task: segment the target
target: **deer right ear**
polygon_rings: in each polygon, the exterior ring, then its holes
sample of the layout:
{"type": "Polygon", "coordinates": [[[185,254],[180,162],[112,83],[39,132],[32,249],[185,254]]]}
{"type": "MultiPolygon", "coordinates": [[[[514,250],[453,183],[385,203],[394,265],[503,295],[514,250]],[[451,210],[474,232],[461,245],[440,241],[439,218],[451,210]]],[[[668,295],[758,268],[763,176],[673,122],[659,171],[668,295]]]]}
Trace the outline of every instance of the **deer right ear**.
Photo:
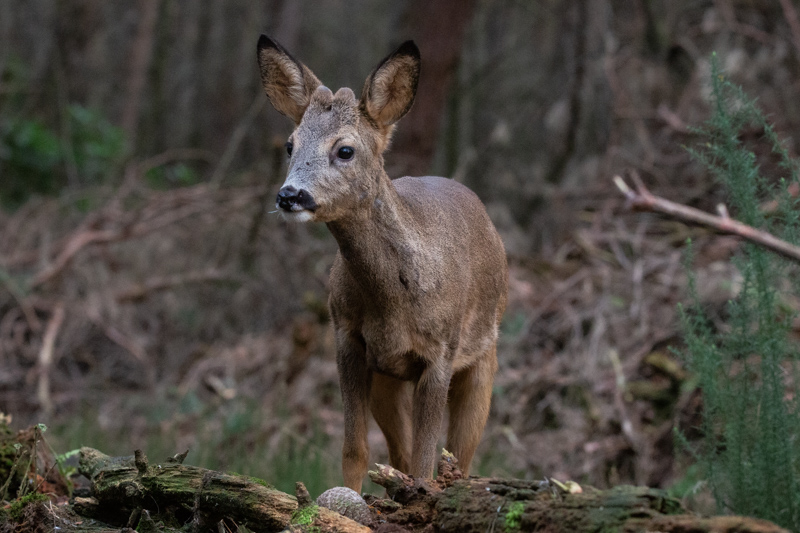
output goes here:
{"type": "Polygon", "coordinates": [[[322,84],[307,67],[293,58],[283,47],[262,33],[258,42],[257,55],[261,78],[264,89],[270,101],[276,110],[290,118],[299,125],[315,89],[322,84]]]}
{"type": "Polygon", "coordinates": [[[420,52],[413,41],[407,41],[382,61],[367,79],[362,92],[360,104],[363,111],[368,116],[379,126],[388,129],[407,113],[413,103],[418,83],[420,68],[420,52]]]}

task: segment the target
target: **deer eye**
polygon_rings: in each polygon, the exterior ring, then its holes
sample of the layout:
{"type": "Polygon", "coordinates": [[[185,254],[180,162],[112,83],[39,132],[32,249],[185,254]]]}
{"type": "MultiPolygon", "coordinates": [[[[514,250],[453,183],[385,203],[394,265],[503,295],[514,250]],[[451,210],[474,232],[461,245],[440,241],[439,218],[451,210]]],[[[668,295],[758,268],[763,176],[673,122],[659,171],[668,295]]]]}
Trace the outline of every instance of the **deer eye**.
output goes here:
{"type": "Polygon", "coordinates": [[[293,148],[293,144],[291,141],[287,141],[285,144],[285,146],[288,156],[291,156],[292,154],[293,148]]]}
{"type": "Polygon", "coordinates": [[[337,157],[343,160],[348,160],[352,158],[354,154],[354,148],[347,146],[339,148],[337,153],[337,157]]]}

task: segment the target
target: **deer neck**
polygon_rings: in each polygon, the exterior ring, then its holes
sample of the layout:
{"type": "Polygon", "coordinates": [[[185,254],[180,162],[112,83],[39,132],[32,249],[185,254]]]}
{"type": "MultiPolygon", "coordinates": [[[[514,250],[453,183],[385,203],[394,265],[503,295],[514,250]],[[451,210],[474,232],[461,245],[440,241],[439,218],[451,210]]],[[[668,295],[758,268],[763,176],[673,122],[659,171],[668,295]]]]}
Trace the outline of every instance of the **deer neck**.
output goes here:
{"type": "Polygon", "coordinates": [[[407,286],[407,279],[412,276],[407,270],[413,270],[417,258],[415,240],[410,213],[385,172],[379,179],[379,190],[373,200],[367,205],[349,214],[344,218],[328,223],[328,227],[337,241],[344,264],[356,282],[372,295],[379,298],[389,297],[397,291],[400,283],[407,286]]]}

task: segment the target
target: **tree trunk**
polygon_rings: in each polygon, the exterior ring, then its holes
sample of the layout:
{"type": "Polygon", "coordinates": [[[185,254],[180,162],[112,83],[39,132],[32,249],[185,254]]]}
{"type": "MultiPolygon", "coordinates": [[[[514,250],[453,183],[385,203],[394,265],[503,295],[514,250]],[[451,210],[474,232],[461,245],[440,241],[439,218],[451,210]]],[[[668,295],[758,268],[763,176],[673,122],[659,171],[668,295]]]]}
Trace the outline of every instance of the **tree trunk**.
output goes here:
{"type": "Polygon", "coordinates": [[[428,173],[434,156],[443,114],[447,103],[447,99],[461,56],[465,31],[472,17],[474,0],[411,0],[406,10],[403,39],[414,38],[422,54],[422,69],[415,101],[411,110],[401,123],[387,157],[387,163],[392,177],[407,175],[420,175],[428,173]]]}
{"type": "Polygon", "coordinates": [[[121,125],[128,138],[133,150],[136,146],[136,140],[140,115],[141,102],[147,83],[154,46],[158,15],[160,7],[160,0],[141,0],[137,11],[140,15],[137,25],[136,35],[132,45],[130,61],[129,81],[121,121],[121,125]]]}

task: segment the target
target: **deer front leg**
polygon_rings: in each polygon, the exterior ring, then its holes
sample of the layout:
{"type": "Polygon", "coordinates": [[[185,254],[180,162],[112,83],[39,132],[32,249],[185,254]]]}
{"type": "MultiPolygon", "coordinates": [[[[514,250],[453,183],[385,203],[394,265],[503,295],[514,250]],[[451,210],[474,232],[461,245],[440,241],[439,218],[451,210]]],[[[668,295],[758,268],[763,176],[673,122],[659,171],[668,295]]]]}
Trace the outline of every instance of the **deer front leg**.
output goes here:
{"type": "Polygon", "coordinates": [[[411,468],[411,475],[415,477],[432,478],[437,456],[437,451],[436,447],[444,413],[451,374],[449,366],[441,360],[433,363],[424,370],[415,388],[413,400],[413,446],[411,468]]]}
{"type": "Polygon", "coordinates": [[[492,345],[482,358],[470,367],[461,370],[452,376],[448,401],[450,415],[447,442],[447,450],[454,454],[458,461],[459,467],[465,476],[469,475],[471,462],[482,435],[490,410],[494,375],[497,369],[496,346],[492,345]]]}
{"type": "Polygon", "coordinates": [[[344,484],[357,492],[361,492],[363,478],[367,471],[369,451],[367,438],[368,402],[372,373],[367,368],[363,344],[346,331],[337,331],[337,365],[339,374],[344,414],[344,439],[342,461],[344,484]]]}

